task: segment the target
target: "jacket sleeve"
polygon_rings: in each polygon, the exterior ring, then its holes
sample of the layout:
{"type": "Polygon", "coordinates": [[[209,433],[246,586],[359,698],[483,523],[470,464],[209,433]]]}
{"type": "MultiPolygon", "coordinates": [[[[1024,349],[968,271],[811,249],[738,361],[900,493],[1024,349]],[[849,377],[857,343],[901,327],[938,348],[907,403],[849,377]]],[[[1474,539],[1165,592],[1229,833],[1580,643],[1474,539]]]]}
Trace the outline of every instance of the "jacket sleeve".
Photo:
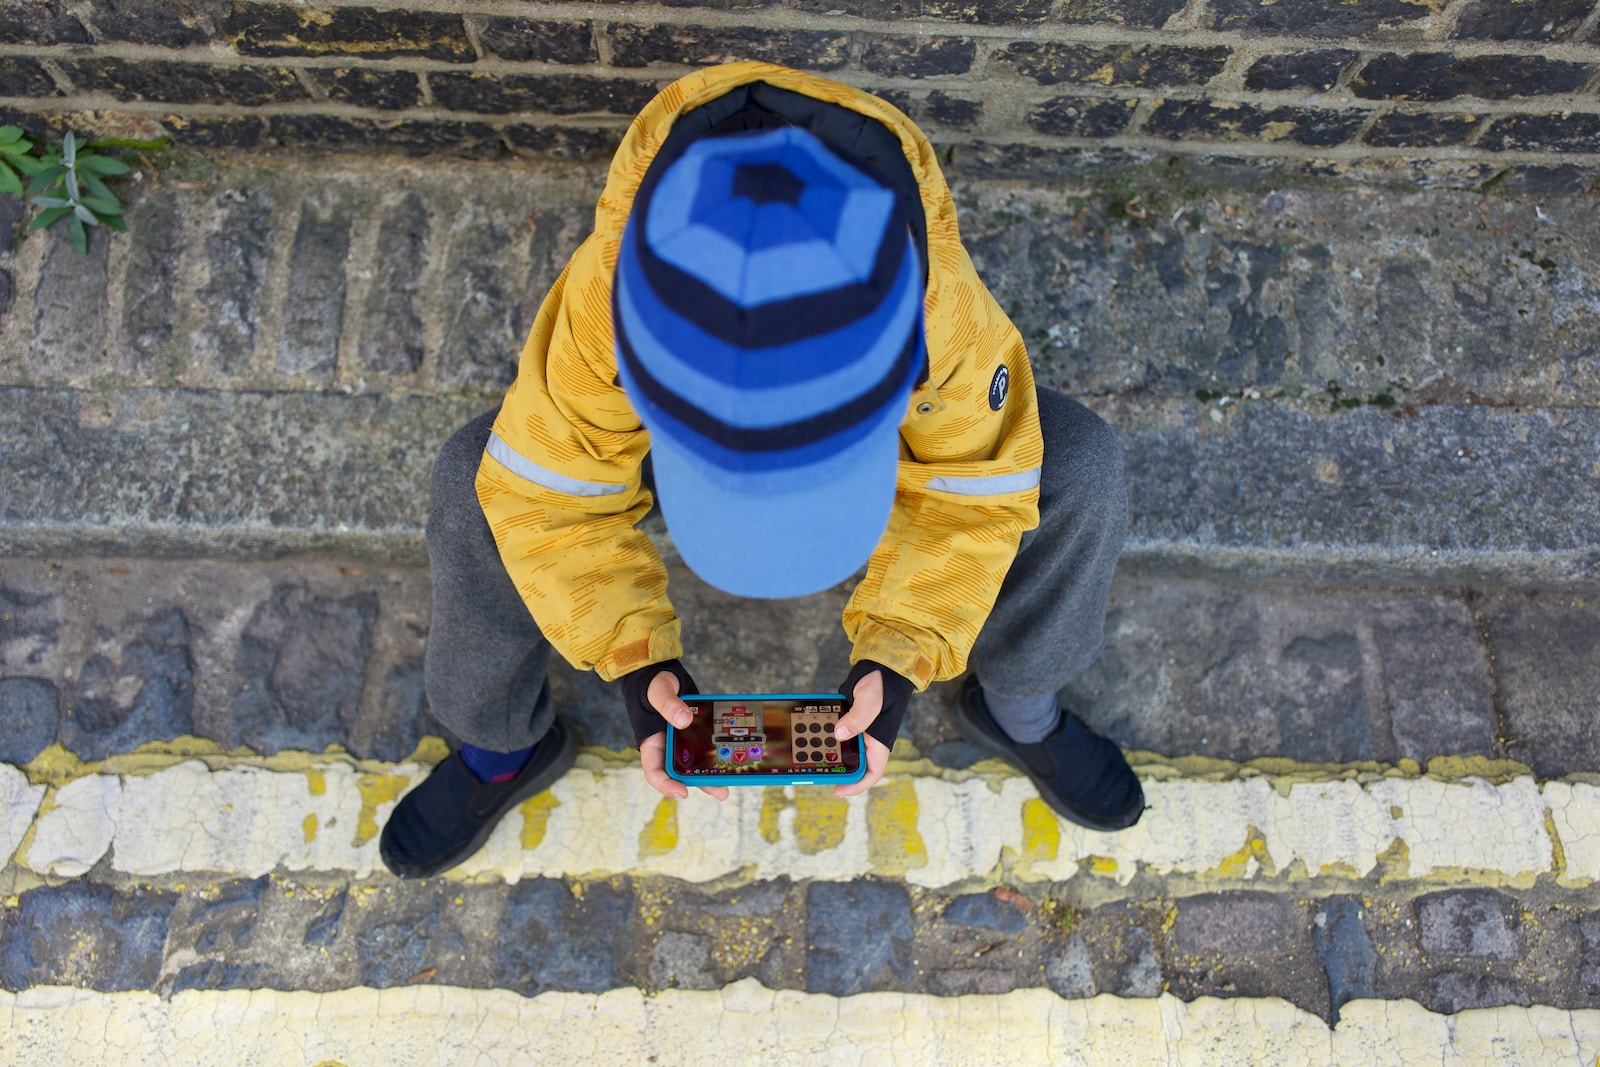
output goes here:
{"type": "Polygon", "coordinates": [[[507,571],[544,636],[577,669],[592,669],[609,681],[641,666],[681,656],[680,627],[666,594],[667,573],[650,540],[635,526],[651,508],[652,497],[641,481],[641,465],[649,439],[616,381],[611,329],[609,269],[604,241],[594,235],[580,247],[542,304],[523,351],[516,380],[506,396],[476,478],[477,494],[507,571]]]}
{"type": "Polygon", "coordinates": [[[901,458],[896,498],[888,527],[844,610],[844,627],[853,644],[852,661],[875,660],[901,673],[921,691],[932,681],[953,678],[965,670],[968,657],[1014,559],[1023,533],[1039,525],[1038,489],[1043,452],[1037,397],[1025,344],[962,254],[960,263],[931,303],[947,310],[928,317],[930,381],[911,396],[910,409],[901,430],[901,458]],[[994,397],[1005,396],[997,411],[991,407],[991,387],[994,397]]]}

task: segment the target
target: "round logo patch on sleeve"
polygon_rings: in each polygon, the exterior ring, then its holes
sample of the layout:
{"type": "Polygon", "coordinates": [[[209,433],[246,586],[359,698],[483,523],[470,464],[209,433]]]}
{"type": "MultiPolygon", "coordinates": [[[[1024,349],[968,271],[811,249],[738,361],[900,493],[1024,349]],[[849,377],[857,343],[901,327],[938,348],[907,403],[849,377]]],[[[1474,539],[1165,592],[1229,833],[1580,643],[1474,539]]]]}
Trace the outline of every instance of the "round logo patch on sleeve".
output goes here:
{"type": "Polygon", "coordinates": [[[1009,368],[1002,363],[996,370],[991,381],[988,394],[988,404],[992,411],[998,412],[1003,407],[1009,391],[1010,377],[1009,368]]]}

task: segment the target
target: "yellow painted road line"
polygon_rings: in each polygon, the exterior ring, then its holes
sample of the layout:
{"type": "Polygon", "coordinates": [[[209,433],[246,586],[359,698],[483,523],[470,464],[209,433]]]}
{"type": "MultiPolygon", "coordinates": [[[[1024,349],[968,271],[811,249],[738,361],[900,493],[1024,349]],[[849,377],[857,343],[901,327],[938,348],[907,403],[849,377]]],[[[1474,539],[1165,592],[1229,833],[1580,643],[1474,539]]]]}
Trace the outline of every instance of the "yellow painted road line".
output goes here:
{"type": "Polygon", "coordinates": [[[45,787],[30,785],[23,772],[0,762],[0,870],[6,865],[31,826],[46,791],[45,787]]]}
{"type": "Polygon", "coordinates": [[[598,994],[546,993],[527,999],[509,991],[414,987],[322,993],[272,991],[183,992],[166,1001],[146,992],[106,994],[55,987],[0,994],[0,1047],[17,1067],[112,1061],[123,1067],[282,1065],[441,1067],[555,1063],[608,1064],[789,1063],[1017,1064],[1169,1065],[1210,1067],[1292,1063],[1299,1067],[1389,1067],[1406,1064],[1572,1067],[1593,1064],[1600,1055],[1600,1011],[1508,1006],[1439,1016],[1410,1001],[1355,1001],[1346,1006],[1336,1028],[1278,998],[1201,999],[1187,1004],[1174,998],[1064,1000],[1043,989],[945,999],[921,994],[872,993],[843,998],[767,989],[750,978],[715,992],[668,991],[652,997],[630,988],[598,994]]]}
{"type": "MultiPolygon", "coordinates": [[[[1137,827],[1118,834],[1091,833],[1054,817],[1024,778],[1008,774],[894,775],[863,797],[842,801],[815,787],[735,790],[726,805],[698,795],[665,805],[636,768],[586,756],[579,767],[505,819],[482,851],[456,873],[507,879],[633,871],[703,881],[729,876],[844,879],[877,873],[935,889],[987,876],[1004,860],[1019,880],[1064,880],[1087,874],[1127,883],[1138,871],[1242,879],[1294,869],[1309,877],[1382,875],[1398,879],[1452,878],[1519,886],[1552,872],[1567,886],[1600,880],[1600,788],[1579,781],[1539,784],[1526,775],[1501,782],[1404,777],[1288,782],[1256,777],[1217,781],[1172,777],[1145,783],[1150,809],[1137,827]]],[[[26,817],[32,823],[13,861],[42,874],[76,877],[110,852],[114,869],[135,876],[207,871],[253,876],[279,869],[371,873],[379,868],[376,837],[396,801],[426,772],[414,763],[363,769],[332,760],[290,771],[234,765],[216,769],[192,759],[145,774],[90,774],[69,780],[42,799],[14,784],[1,823],[9,840],[26,817]]]]}

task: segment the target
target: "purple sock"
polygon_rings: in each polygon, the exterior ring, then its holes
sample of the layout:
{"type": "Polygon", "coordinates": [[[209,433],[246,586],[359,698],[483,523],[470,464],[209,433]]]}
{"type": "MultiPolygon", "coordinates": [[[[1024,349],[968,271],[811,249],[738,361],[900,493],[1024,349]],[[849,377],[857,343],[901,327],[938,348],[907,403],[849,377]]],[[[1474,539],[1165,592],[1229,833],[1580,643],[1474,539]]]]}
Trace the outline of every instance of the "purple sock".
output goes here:
{"type": "Polygon", "coordinates": [[[461,757],[470,771],[484,783],[497,783],[507,781],[513,778],[526,766],[537,746],[531,746],[509,753],[497,752],[463,743],[460,748],[461,757]]]}

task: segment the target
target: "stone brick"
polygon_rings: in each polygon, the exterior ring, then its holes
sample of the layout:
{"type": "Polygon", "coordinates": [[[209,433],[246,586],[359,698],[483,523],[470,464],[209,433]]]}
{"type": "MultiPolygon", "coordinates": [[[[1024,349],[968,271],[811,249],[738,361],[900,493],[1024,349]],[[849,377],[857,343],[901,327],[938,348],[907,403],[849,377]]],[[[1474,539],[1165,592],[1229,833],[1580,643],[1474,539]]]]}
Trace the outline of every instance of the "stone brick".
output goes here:
{"type": "Polygon", "coordinates": [[[85,760],[97,760],[121,752],[129,752],[144,742],[167,740],[194,733],[194,664],[188,619],[175,607],[147,619],[130,620],[121,638],[122,645],[115,659],[98,650],[81,666],[67,694],[60,734],[62,744],[85,760]]]}
{"type": "Polygon", "coordinates": [[[983,102],[962,99],[951,96],[940,90],[934,90],[925,98],[926,112],[937,124],[958,128],[966,128],[976,125],[981,119],[983,112],[983,102]]]}
{"type": "Polygon", "coordinates": [[[1498,892],[1486,889],[1466,889],[1426,895],[1414,901],[1422,951],[1434,957],[1462,957],[1481,960],[1514,961],[1521,957],[1521,945],[1517,930],[1516,903],[1498,892]]]}
{"type": "Polygon", "coordinates": [[[267,130],[267,120],[252,116],[186,116],[168,115],[162,119],[176,140],[185,146],[195,148],[254,148],[259,146],[267,130]]]}
{"type": "Polygon", "coordinates": [[[432,74],[430,81],[436,102],[452,110],[499,114],[527,111],[539,111],[561,115],[587,113],[608,113],[632,116],[655,95],[655,83],[627,79],[603,78],[581,75],[552,75],[546,76],[449,73],[432,74]]]}
{"type": "Polygon", "coordinates": [[[1458,17],[1452,36],[1456,38],[1485,38],[1497,40],[1555,40],[1569,38],[1593,8],[1591,0],[1487,0],[1474,0],[1458,17]]]}
{"type": "Polygon", "coordinates": [[[1245,77],[1245,87],[1250,91],[1303,89],[1326,92],[1335,85],[1341,73],[1360,54],[1352,50],[1336,49],[1269,55],[1261,57],[1250,68],[1245,77]]]}
{"type": "Polygon", "coordinates": [[[1151,154],[1137,150],[1092,148],[1082,149],[1062,149],[1026,144],[998,144],[982,141],[975,141],[955,146],[950,163],[955,171],[970,179],[1058,181],[1065,176],[1110,174],[1125,168],[1147,165],[1155,159],[1151,154]]]}
{"type": "Polygon", "coordinates": [[[1095,996],[1097,991],[1094,976],[1093,963],[1083,936],[1075,932],[1069,936],[1059,951],[1051,954],[1046,964],[1046,984],[1059,996],[1069,999],[1079,999],[1095,996]]]}
{"type": "Polygon", "coordinates": [[[378,697],[375,721],[367,723],[360,718],[347,728],[345,744],[357,758],[400,762],[412,755],[423,736],[452,737],[428,712],[423,682],[423,659],[418,656],[403,661],[390,670],[378,697]]]}
{"type": "Polygon", "coordinates": [[[349,252],[352,206],[347,196],[337,195],[325,203],[303,202],[290,257],[288,286],[283,307],[282,327],[275,369],[281,375],[329,378],[335,370],[346,294],[345,263],[349,252]]]}
{"type": "Polygon", "coordinates": [[[649,984],[656,989],[676,988],[710,990],[719,986],[712,962],[713,939],[709,936],[669,930],[662,935],[652,950],[648,971],[649,984]]]}
{"type": "Polygon", "coordinates": [[[1581,89],[1596,69],[1593,65],[1531,56],[1481,56],[1459,57],[1447,52],[1405,54],[1383,53],[1370,60],[1354,77],[1349,86],[1356,96],[1366,99],[1441,101],[1465,95],[1489,100],[1568,93],[1581,89]]]}
{"type": "Polygon", "coordinates": [[[15,297],[15,285],[13,275],[9,269],[0,269],[0,326],[3,326],[7,314],[13,305],[15,297]]]}
{"type": "Polygon", "coordinates": [[[1257,0],[1214,0],[1211,6],[1214,13],[1213,28],[1220,30],[1323,37],[1342,37],[1361,36],[1399,28],[1432,16],[1435,7],[1426,0],[1365,0],[1359,3],[1350,3],[1339,0],[1284,0],[1266,5],[1257,0]]]}
{"type": "Polygon", "coordinates": [[[446,290],[442,295],[446,326],[436,367],[437,383],[446,388],[469,385],[493,390],[510,385],[515,375],[516,360],[531,320],[518,301],[524,294],[516,288],[520,283],[507,275],[515,238],[506,220],[475,202],[467,206],[467,217],[457,224],[447,253],[446,290]]]}
{"type": "Polygon", "coordinates": [[[1016,907],[998,900],[993,893],[984,892],[960,895],[949,902],[941,916],[944,920],[955,925],[979,927],[1005,933],[1018,933],[1028,925],[1023,912],[1016,907]]]}
{"type": "Polygon", "coordinates": [[[258,57],[348,55],[371,59],[415,57],[458,63],[474,62],[476,57],[459,15],[410,10],[385,10],[363,7],[340,7],[329,9],[299,8],[257,3],[235,3],[221,27],[239,54],[258,57]]]}
{"type": "Polygon", "coordinates": [[[807,992],[848,996],[869,990],[893,987],[893,981],[908,982],[914,974],[910,901],[904,884],[863,879],[847,882],[812,882],[807,891],[806,937],[808,948],[804,983],[807,992]]]}
{"type": "Polygon", "coordinates": [[[42,0],[42,2],[8,3],[0,8],[0,43],[29,45],[87,44],[92,40],[86,29],[61,0],[42,0]]]}
{"type": "Polygon", "coordinates": [[[622,128],[600,127],[572,127],[514,124],[503,128],[502,133],[513,150],[564,160],[581,159],[611,154],[620,143],[624,132],[622,128]]]}
{"type": "Polygon", "coordinates": [[[1045,86],[1061,83],[1123,85],[1147,88],[1205,84],[1223,68],[1230,53],[1227,47],[1193,48],[1160,47],[1144,45],[1105,47],[1028,42],[1015,42],[994,57],[997,61],[1013,63],[1019,73],[1045,86]]]}
{"type": "Polygon", "coordinates": [[[262,895],[269,882],[266,877],[228,882],[215,888],[185,893],[172,914],[172,946],[175,951],[187,949],[201,956],[235,956],[251,948],[262,911],[262,895]]]}
{"type": "Polygon", "coordinates": [[[1526,164],[1511,168],[1505,172],[1499,184],[1508,191],[1531,195],[1573,195],[1587,192],[1600,181],[1600,171],[1593,167],[1571,165],[1553,166],[1526,164]]]}
{"type": "Polygon", "coordinates": [[[1528,992],[1519,983],[1500,976],[1478,972],[1448,972],[1435,976],[1428,984],[1427,996],[1423,1000],[1424,1005],[1434,1012],[1449,1014],[1471,1009],[1495,1008],[1510,1005],[1528,1006],[1532,1003],[1528,992]]]}
{"type": "MultiPolygon", "coordinates": [[[[0,197],[0,256],[9,252],[18,229],[28,215],[29,210],[24,200],[16,197],[0,197]]],[[[7,124],[0,120],[0,125],[7,124]]]]}
{"type": "Polygon", "coordinates": [[[22,893],[16,910],[0,935],[0,987],[13,992],[35,986],[60,985],[114,992],[152,989],[160,972],[169,918],[178,897],[173,892],[131,888],[121,890],[76,880],[57,887],[41,887],[22,893]]]}
{"type": "Polygon", "coordinates": [[[532,996],[547,989],[599,993],[621,985],[616,960],[633,908],[632,891],[628,886],[605,882],[585,884],[580,897],[560,880],[539,878],[520,881],[510,888],[495,945],[493,980],[495,985],[532,996]]]}
{"type": "Polygon", "coordinates": [[[271,257],[271,223],[274,205],[266,190],[259,188],[231,198],[218,198],[219,212],[203,243],[207,278],[199,293],[200,321],[190,335],[191,358],[207,371],[222,377],[240,377],[250,373],[260,326],[260,302],[271,257]]]}
{"type": "Polygon", "coordinates": [[[398,110],[416,106],[421,102],[420,84],[417,75],[408,71],[378,70],[366,68],[315,69],[312,75],[325,91],[330,100],[362,107],[389,110],[398,110]]]}
{"type": "Polygon", "coordinates": [[[1198,895],[1178,901],[1176,932],[1179,946],[1184,952],[1226,954],[1263,953],[1275,951],[1283,945],[1291,932],[1299,927],[1301,919],[1292,899],[1265,892],[1241,891],[1198,895]]]}
{"type": "Polygon", "coordinates": [[[850,34],[836,31],[780,30],[750,27],[736,28],[666,25],[644,26],[622,23],[607,24],[606,31],[612,42],[612,65],[625,68],[643,68],[652,63],[707,65],[755,59],[801,69],[836,70],[849,61],[850,34]]]}
{"type": "Polygon", "coordinates": [[[418,282],[428,257],[430,222],[426,205],[419,194],[410,193],[385,210],[380,226],[371,287],[369,291],[358,349],[358,361],[364,369],[382,373],[411,374],[419,370],[424,354],[423,326],[416,299],[418,282]]]}
{"type": "Polygon", "coordinates": [[[1480,140],[1480,146],[1496,150],[1575,152],[1589,153],[1600,152],[1600,113],[1561,113],[1510,115],[1497,119],[1480,140]]]}
{"type": "Polygon", "coordinates": [[[99,41],[123,41],[172,48],[183,48],[208,44],[210,37],[203,23],[196,17],[198,4],[173,5],[169,0],[90,0],[86,14],[99,41]]]}
{"type": "Polygon", "coordinates": [[[1376,753],[1382,758],[1410,758],[1423,764],[1438,754],[1493,756],[1497,752],[1496,719],[1492,701],[1490,672],[1468,608],[1458,600],[1438,595],[1381,601],[1373,606],[1373,641],[1382,662],[1382,696],[1394,742],[1393,752],[1376,753]]]}
{"type": "Polygon", "coordinates": [[[862,60],[863,66],[874,73],[888,77],[907,79],[963,74],[970,70],[976,53],[976,44],[971,38],[899,37],[878,37],[869,39],[862,60]]]}
{"type": "MultiPolygon", "coordinates": [[[[1500,698],[1504,709],[1514,757],[1530,764],[1538,775],[1553,777],[1600,770],[1600,731],[1596,731],[1596,694],[1600,689],[1600,598],[1500,594],[1482,607],[1496,661],[1500,698]]],[[[1592,447],[1572,455],[1568,466],[1600,462],[1592,447]]]]}
{"type": "Polygon", "coordinates": [[[117,356],[120,371],[139,378],[171,377],[178,368],[178,358],[170,352],[177,312],[175,280],[185,245],[185,233],[176,201],[168,190],[152,188],[127,208],[129,251],[124,271],[122,325],[117,356]]]}
{"type": "Polygon", "coordinates": [[[1414,113],[1395,111],[1381,115],[1363,138],[1366,143],[1386,147],[1425,147],[1463,144],[1482,122],[1481,117],[1477,115],[1422,112],[1414,113]]]}
{"type": "Polygon", "coordinates": [[[58,60],[61,66],[79,90],[103,92],[122,100],[185,104],[229,104],[249,107],[307,99],[306,91],[289,68],[262,66],[228,66],[170,61],[134,61],[100,56],[90,61],[58,60]]]}
{"type": "Polygon", "coordinates": [[[564,22],[506,17],[489,18],[478,36],[486,51],[503,59],[520,62],[534,61],[567,64],[598,63],[599,55],[593,40],[593,23],[589,21],[564,22]]]}
{"type": "Polygon", "coordinates": [[[1204,100],[1189,101],[1167,100],[1160,103],[1145,122],[1144,132],[1177,140],[1231,140],[1254,139],[1319,147],[1335,146],[1349,140],[1366,120],[1366,112],[1288,106],[1269,108],[1204,100]]]}
{"type": "Polygon", "coordinates": [[[58,690],[52,682],[43,679],[23,677],[8,677],[0,681],[0,761],[16,765],[27,763],[55,740],[60,718],[60,700],[58,690]]]}
{"type": "Polygon", "coordinates": [[[47,379],[70,379],[108,371],[106,358],[108,327],[108,241],[104,226],[89,228],[88,256],[80,254],[72,245],[66,222],[57,222],[46,231],[44,263],[34,291],[34,337],[29,357],[36,374],[47,379]]]}
{"type": "Polygon", "coordinates": [[[347,151],[364,149],[418,156],[433,153],[446,153],[473,158],[494,158],[504,152],[504,146],[496,129],[486,123],[465,121],[390,120],[352,119],[325,115],[273,115],[270,129],[281,144],[289,148],[303,150],[347,151]]]}
{"type": "Polygon", "coordinates": [[[1352,896],[1334,896],[1324,900],[1313,921],[1315,948],[1326,970],[1334,1022],[1338,1021],[1339,1009],[1350,1000],[1376,998],[1375,974],[1378,959],[1371,937],[1363,921],[1361,900],[1352,896]]]}
{"type": "Polygon", "coordinates": [[[317,596],[302,585],[278,584],[269,599],[258,605],[240,639],[234,667],[246,686],[234,697],[232,735],[225,744],[247,744],[258,752],[269,753],[288,748],[318,751],[342,738],[344,724],[356,716],[372,643],[372,633],[378,611],[378,596],[369,592],[341,598],[317,596]]]}
{"type": "Polygon", "coordinates": [[[897,21],[914,18],[926,18],[987,25],[1040,22],[1049,17],[1050,0],[782,0],[785,6],[815,14],[840,14],[878,20],[897,21]]]}
{"type": "Polygon", "coordinates": [[[1048,135],[1099,138],[1114,136],[1125,130],[1137,105],[1137,100],[1087,97],[1059,97],[1033,108],[1028,115],[1028,122],[1035,129],[1048,135]]]}
{"type": "Polygon", "coordinates": [[[1159,28],[1185,7],[1185,0],[1066,0],[1057,16],[1063,21],[1073,23],[1108,23],[1155,28],[1159,28]]]}
{"type": "Polygon", "coordinates": [[[23,57],[0,57],[0,92],[7,96],[23,96],[34,97],[62,95],[61,91],[45,69],[35,60],[23,57]]]}

